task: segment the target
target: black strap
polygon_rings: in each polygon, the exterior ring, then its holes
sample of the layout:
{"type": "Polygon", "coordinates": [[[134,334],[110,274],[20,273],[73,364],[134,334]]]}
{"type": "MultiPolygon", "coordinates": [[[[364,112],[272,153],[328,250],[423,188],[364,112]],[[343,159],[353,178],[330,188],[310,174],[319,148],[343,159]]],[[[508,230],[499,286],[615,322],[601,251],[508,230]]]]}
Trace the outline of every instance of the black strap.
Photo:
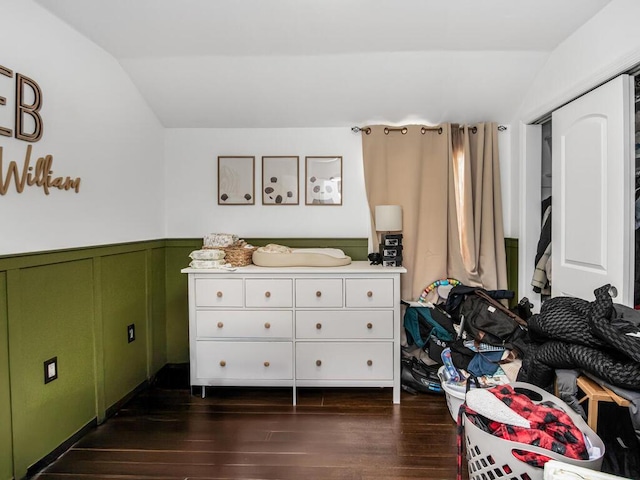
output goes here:
{"type": "Polygon", "coordinates": [[[490,296],[484,291],[479,289],[474,292],[480,297],[496,308],[500,310],[514,320],[520,325],[526,327],[528,326],[527,322],[521,318],[516,314],[507,308],[502,304],[490,296]]]}

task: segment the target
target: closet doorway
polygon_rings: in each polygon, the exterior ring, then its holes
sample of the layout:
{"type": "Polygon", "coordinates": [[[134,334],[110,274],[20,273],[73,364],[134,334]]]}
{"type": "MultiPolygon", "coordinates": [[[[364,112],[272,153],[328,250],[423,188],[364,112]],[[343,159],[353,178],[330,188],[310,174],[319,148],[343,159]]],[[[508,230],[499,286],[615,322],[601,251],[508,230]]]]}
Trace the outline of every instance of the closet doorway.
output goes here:
{"type": "Polygon", "coordinates": [[[522,291],[530,294],[538,308],[542,299],[532,288],[533,266],[541,230],[542,201],[550,192],[553,202],[552,217],[551,296],[574,296],[587,299],[593,298],[593,289],[607,283],[611,284],[615,302],[634,306],[635,262],[635,141],[635,95],[633,77],[622,74],[607,83],[554,111],[549,124],[527,125],[525,129],[524,153],[525,157],[523,207],[526,211],[521,231],[525,240],[520,263],[529,262],[523,271],[527,285],[522,291]],[[537,166],[538,178],[532,182],[526,174],[532,172],[537,166]],[[548,188],[549,165],[551,165],[551,192],[548,188]]]}
{"type": "Polygon", "coordinates": [[[551,290],[550,283],[552,275],[551,268],[551,242],[552,200],[552,120],[548,119],[541,124],[541,133],[542,137],[541,150],[540,201],[540,216],[539,220],[541,229],[535,254],[534,264],[535,268],[531,282],[532,290],[540,297],[538,298],[540,305],[551,296],[551,290]]]}

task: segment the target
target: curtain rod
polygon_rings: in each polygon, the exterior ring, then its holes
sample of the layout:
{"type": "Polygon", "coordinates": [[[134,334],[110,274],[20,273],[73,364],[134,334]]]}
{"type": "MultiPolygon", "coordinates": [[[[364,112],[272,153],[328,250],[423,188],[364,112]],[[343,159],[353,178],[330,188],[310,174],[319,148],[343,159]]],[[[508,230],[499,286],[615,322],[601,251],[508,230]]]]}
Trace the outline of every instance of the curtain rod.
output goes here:
{"type": "MultiPolygon", "coordinates": [[[[385,135],[388,135],[390,132],[395,131],[401,132],[404,136],[408,131],[407,127],[385,127],[384,130],[385,135]]],[[[428,131],[438,131],[438,134],[442,134],[443,128],[439,126],[421,126],[421,133],[424,134],[428,131]]],[[[371,133],[371,127],[366,127],[352,126],[351,129],[353,133],[363,132],[368,135],[371,133]]],[[[507,130],[507,126],[502,125],[497,126],[498,131],[503,131],[507,130]]],[[[466,126],[470,128],[472,133],[477,133],[477,126],[466,126]]],[[[458,127],[461,129],[465,128],[465,126],[458,127]]]]}

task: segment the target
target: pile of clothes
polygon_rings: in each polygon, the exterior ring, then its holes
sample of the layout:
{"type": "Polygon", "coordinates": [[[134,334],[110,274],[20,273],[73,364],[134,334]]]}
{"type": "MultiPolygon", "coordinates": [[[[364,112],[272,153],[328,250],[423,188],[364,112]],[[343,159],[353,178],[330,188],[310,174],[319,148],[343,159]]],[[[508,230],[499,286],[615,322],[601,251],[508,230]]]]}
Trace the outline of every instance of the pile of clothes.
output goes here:
{"type": "Polygon", "coordinates": [[[604,285],[594,291],[595,300],[591,301],[570,297],[554,297],[543,303],[539,314],[532,316],[528,321],[529,344],[518,379],[552,391],[555,379],[559,397],[584,417],[584,412],[578,400],[578,389],[575,381],[579,375],[585,375],[629,401],[630,428],[625,422],[624,428],[608,431],[608,425],[600,423],[604,434],[612,438],[606,439],[607,450],[603,471],[640,479],[636,466],[640,464],[640,456],[636,448],[640,443],[640,312],[625,306],[613,303],[609,285],[604,285]],[[634,475],[629,474],[635,469],[634,475]]]}
{"type": "Polygon", "coordinates": [[[523,360],[523,366],[519,379],[539,386],[546,389],[550,389],[554,381],[556,369],[578,369],[591,374],[617,387],[634,390],[640,389],[640,312],[622,305],[614,304],[609,293],[610,285],[605,285],[595,290],[595,300],[591,302],[583,299],[571,297],[555,297],[544,302],[539,314],[533,315],[528,321],[529,337],[530,341],[528,350],[523,360]]]}
{"type": "Polygon", "coordinates": [[[418,391],[441,393],[442,389],[433,383],[447,382],[451,389],[464,392],[467,379],[473,377],[474,383],[483,386],[493,386],[503,384],[516,379],[520,363],[513,352],[504,346],[491,345],[468,338],[456,316],[452,316],[443,305],[435,305],[429,302],[404,302],[407,307],[404,316],[404,331],[406,335],[401,382],[404,389],[412,393],[418,391]],[[422,372],[416,368],[416,364],[422,365],[422,372]],[[435,375],[440,370],[440,375],[435,375]]]}

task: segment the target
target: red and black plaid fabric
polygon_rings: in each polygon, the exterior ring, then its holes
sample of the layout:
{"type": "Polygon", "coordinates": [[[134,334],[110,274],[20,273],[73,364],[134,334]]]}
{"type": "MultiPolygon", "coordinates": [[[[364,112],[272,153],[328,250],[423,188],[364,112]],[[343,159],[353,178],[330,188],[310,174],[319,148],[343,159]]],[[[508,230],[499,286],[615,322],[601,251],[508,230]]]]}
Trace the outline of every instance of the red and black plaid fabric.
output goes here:
{"type": "MultiPolygon", "coordinates": [[[[490,421],[488,425],[490,433],[504,439],[536,446],[547,449],[553,452],[573,459],[588,460],[589,456],[582,432],[575,425],[570,417],[560,409],[543,404],[537,404],[524,394],[518,393],[509,385],[503,385],[489,390],[501,401],[530,422],[531,428],[518,427],[490,421]]],[[[534,466],[543,466],[550,458],[527,452],[521,453],[518,458],[534,466]]]]}

